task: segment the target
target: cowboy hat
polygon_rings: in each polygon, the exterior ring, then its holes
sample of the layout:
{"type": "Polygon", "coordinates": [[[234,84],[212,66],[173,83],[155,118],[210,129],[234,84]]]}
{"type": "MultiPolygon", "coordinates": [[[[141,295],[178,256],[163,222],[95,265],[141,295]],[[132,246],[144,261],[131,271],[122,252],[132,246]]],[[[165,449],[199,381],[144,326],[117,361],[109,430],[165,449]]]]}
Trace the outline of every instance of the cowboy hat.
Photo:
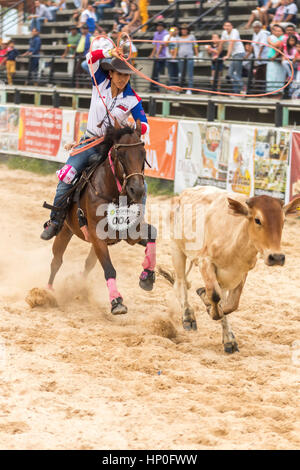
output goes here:
{"type": "Polygon", "coordinates": [[[108,71],[110,70],[125,74],[133,74],[134,72],[135,71],[131,70],[125,62],[118,58],[114,57],[113,59],[108,61],[104,61],[101,63],[101,67],[104,71],[108,71]]]}

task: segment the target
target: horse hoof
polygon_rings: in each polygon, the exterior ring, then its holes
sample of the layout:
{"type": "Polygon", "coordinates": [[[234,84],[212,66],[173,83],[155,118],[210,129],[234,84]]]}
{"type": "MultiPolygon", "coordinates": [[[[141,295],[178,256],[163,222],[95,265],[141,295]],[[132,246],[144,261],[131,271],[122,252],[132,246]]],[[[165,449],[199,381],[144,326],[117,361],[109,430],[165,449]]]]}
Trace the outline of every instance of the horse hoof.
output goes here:
{"type": "Polygon", "coordinates": [[[235,352],[239,352],[239,350],[238,345],[236,341],[232,341],[224,344],[224,349],[225,353],[229,354],[233,354],[235,352]]]}
{"type": "Polygon", "coordinates": [[[143,290],[148,291],[152,291],[154,285],[155,279],[155,272],[147,269],[145,269],[141,274],[139,280],[139,285],[143,290]]]}
{"type": "Polygon", "coordinates": [[[197,324],[195,320],[184,320],[183,323],[183,328],[187,331],[192,331],[190,330],[196,331],[197,329],[197,324]]]}
{"type": "Polygon", "coordinates": [[[128,311],[126,306],[122,303],[123,299],[120,297],[117,298],[112,300],[111,305],[111,313],[114,315],[126,314],[127,312],[128,311]]]}

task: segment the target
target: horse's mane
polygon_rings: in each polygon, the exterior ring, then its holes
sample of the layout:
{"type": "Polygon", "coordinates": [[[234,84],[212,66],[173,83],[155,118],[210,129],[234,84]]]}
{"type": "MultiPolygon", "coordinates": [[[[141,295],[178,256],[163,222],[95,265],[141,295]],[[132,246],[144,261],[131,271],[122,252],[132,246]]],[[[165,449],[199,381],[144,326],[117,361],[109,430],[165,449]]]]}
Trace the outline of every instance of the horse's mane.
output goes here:
{"type": "Polygon", "coordinates": [[[110,146],[110,147],[124,135],[128,134],[131,135],[134,133],[135,129],[129,126],[126,126],[118,129],[113,126],[109,126],[106,131],[104,140],[103,144],[106,144],[110,146]]]}

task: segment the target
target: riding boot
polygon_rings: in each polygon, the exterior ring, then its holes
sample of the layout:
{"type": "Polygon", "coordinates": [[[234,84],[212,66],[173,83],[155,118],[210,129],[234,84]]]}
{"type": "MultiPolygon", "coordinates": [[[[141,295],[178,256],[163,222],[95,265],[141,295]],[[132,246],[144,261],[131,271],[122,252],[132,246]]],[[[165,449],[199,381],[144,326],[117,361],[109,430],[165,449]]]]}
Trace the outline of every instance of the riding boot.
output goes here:
{"type": "Polygon", "coordinates": [[[61,204],[61,200],[63,197],[71,187],[71,185],[61,181],[58,184],[53,204],[54,207],[51,212],[50,216],[50,220],[44,224],[44,229],[40,237],[41,239],[45,240],[49,240],[59,233],[64,221],[65,215],[63,211],[58,211],[54,208],[59,208],[61,204]]]}

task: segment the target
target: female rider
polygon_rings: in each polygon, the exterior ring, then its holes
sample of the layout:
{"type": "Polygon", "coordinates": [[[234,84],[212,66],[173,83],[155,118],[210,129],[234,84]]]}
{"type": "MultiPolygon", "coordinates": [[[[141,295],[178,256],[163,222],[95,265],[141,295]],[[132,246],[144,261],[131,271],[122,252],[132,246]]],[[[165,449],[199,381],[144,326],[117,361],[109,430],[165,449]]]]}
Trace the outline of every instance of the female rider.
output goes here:
{"type": "MultiPolygon", "coordinates": [[[[106,105],[106,108],[99,96],[98,91],[93,80],[93,85],[91,103],[89,112],[86,132],[80,143],[83,151],[74,156],[70,156],[62,169],[57,172],[59,180],[53,205],[58,208],[59,202],[66,192],[70,189],[70,185],[78,173],[81,173],[88,164],[89,158],[96,152],[94,147],[85,150],[86,140],[96,136],[99,137],[103,136],[107,127],[113,124],[111,117],[112,116],[120,123],[126,122],[130,114],[131,114],[135,121],[141,120],[141,131],[142,135],[146,133],[149,128],[141,100],[131,87],[129,80],[130,76],[133,72],[118,56],[121,52],[120,47],[107,50],[97,50],[87,53],[87,61],[92,65],[95,79],[99,90],[106,105]],[[100,62],[103,58],[112,58],[111,62],[106,61],[100,62]],[[101,123],[100,127],[97,126],[101,123]]],[[[41,238],[45,240],[49,240],[58,233],[59,225],[57,213],[54,208],[50,215],[50,219],[45,225],[42,233],[41,238]]]]}

